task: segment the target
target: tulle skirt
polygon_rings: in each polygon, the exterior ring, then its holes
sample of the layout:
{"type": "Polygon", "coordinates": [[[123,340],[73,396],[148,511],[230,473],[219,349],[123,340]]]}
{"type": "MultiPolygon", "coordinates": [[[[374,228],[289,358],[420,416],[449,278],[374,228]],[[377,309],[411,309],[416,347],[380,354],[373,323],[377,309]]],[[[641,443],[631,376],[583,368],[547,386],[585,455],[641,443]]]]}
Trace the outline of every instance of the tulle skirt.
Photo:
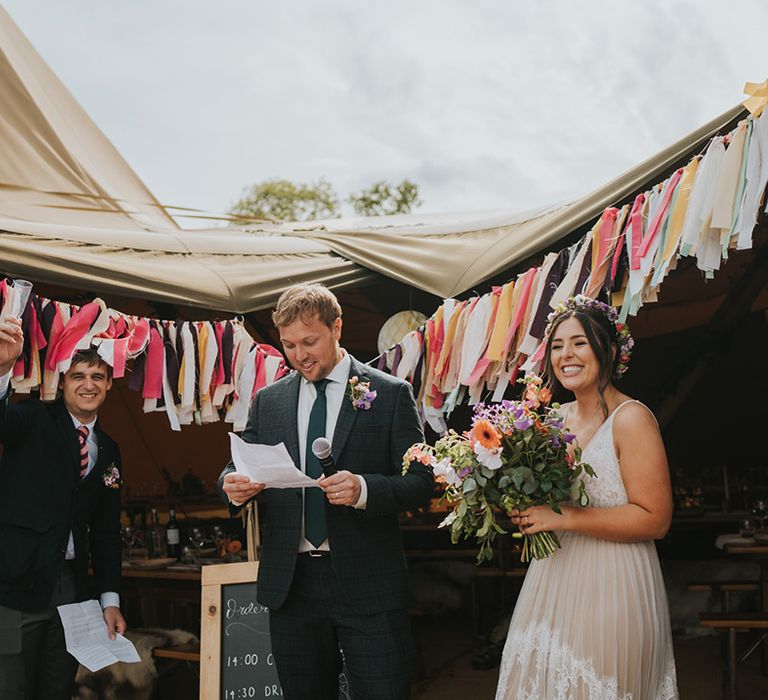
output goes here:
{"type": "Polygon", "coordinates": [[[673,700],[678,699],[668,603],[654,542],[616,543],[575,533],[560,533],[562,548],[549,558],[531,563],[515,608],[503,654],[496,698],[500,700],[673,700]]]}

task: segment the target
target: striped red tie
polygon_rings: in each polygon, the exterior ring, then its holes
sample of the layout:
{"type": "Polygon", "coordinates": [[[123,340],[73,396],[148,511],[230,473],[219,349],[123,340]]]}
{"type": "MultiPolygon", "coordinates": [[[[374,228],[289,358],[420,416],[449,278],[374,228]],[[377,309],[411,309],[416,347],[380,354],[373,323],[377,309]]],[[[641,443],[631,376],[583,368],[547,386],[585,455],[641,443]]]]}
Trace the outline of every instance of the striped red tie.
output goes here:
{"type": "Polygon", "coordinates": [[[89,457],[87,443],[87,438],[89,433],[89,429],[86,426],[80,425],[77,429],[79,445],[80,447],[80,478],[82,478],[88,473],[89,457]]]}

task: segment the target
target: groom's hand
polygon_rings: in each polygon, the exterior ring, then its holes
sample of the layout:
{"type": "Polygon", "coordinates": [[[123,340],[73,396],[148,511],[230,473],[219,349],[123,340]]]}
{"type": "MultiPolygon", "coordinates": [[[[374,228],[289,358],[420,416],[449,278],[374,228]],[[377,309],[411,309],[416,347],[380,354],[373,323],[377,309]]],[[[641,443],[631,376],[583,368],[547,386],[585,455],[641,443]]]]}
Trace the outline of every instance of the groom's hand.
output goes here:
{"type": "Polygon", "coordinates": [[[330,476],[319,479],[318,484],[324,491],[328,500],[333,505],[354,506],[359,502],[361,491],[360,477],[346,470],[341,470],[330,476]]]}
{"type": "Polygon", "coordinates": [[[222,489],[226,494],[232,504],[236,506],[241,506],[263,490],[266,486],[260,483],[254,482],[246,475],[232,472],[227,474],[223,479],[222,489]]]}

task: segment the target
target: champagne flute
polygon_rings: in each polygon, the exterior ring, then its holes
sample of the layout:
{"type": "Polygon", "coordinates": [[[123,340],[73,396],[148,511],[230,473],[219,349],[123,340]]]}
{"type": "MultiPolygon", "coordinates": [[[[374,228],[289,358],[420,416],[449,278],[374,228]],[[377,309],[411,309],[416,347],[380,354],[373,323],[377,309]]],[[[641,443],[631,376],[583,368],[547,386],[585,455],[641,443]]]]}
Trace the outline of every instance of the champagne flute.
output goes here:
{"type": "Polygon", "coordinates": [[[194,548],[195,552],[195,557],[199,562],[202,552],[206,540],[202,528],[198,527],[191,528],[190,537],[190,542],[194,548]]]}
{"type": "Polygon", "coordinates": [[[759,521],[759,529],[763,530],[765,526],[765,520],[768,515],[768,502],[762,499],[758,499],[753,502],[752,513],[759,521]]]}
{"type": "Polygon", "coordinates": [[[2,318],[8,316],[17,317],[21,317],[26,307],[29,296],[32,288],[32,284],[28,280],[16,279],[13,285],[8,290],[11,295],[10,302],[5,304],[3,308],[2,318]]]}
{"type": "Polygon", "coordinates": [[[740,533],[741,537],[746,538],[750,538],[754,536],[755,530],[754,522],[750,518],[745,518],[740,521],[740,533]]]}

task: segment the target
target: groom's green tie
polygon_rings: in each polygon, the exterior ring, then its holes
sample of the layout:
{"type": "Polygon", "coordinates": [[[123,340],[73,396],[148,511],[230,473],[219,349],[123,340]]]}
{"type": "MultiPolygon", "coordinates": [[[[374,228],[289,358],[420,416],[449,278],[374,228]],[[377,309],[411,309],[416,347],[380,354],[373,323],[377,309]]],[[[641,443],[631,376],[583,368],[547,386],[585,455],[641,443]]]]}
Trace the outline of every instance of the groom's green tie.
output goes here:
{"type": "MultiPolygon", "coordinates": [[[[322,477],[322,468],[319,461],[312,451],[312,444],[318,437],[325,437],[326,427],[327,405],[325,392],[329,379],[322,379],[314,382],[317,395],[310,412],[308,425],[305,458],[305,470],[307,475],[313,478],[322,477]]],[[[327,538],[327,531],[325,515],[325,494],[320,488],[306,488],[304,492],[305,520],[305,535],[311,544],[318,548],[327,538]]]]}

